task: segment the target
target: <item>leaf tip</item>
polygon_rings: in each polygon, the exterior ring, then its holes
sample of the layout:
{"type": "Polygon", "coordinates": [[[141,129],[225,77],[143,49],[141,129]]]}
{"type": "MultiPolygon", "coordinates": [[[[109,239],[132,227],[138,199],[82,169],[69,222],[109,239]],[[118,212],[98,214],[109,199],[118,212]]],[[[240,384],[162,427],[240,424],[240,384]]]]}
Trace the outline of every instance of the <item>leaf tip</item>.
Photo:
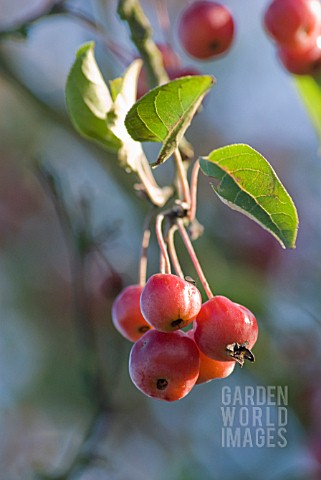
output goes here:
{"type": "Polygon", "coordinates": [[[76,53],[76,58],[78,58],[85,54],[89,51],[91,50],[93,51],[95,47],[95,43],[94,41],[90,41],[86,43],[79,48],[76,53]]]}
{"type": "Polygon", "coordinates": [[[159,158],[154,162],[150,163],[150,167],[154,169],[156,168],[163,163],[159,158]]]}

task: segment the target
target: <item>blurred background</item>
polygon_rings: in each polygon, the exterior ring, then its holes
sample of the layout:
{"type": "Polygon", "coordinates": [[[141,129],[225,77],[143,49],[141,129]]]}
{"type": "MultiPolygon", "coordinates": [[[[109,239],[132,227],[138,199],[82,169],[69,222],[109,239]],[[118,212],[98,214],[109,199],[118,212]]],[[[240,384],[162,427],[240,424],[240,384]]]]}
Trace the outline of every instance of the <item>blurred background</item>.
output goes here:
{"type": "MultiPolygon", "coordinates": [[[[172,33],[166,36],[184,65],[215,76],[218,81],[186,135],[199,156],[228,143],[248,143],[268,159],[297,205],[300,224],[296,250],[283,251],[275,239],[249,220],[220,203],[205,177],[200,179],[198,217],[206,232],[194,245],[214,293],[225,295],[255,312],[261,331],[255,350],[257,360],[226,379],[198,386],[185,399],[169,405],[143,396],[131,383],[127,368],[130,345],[111,326],[111,303],[122,287],[136,282],[143,222],[147,204],[133,193],[135,178],[120,169],[116,157],[81,139],[71,126],[65,109],[64,85],[77,48],[88,40],[95,40],[97,61],[106,79],[118,77],[137,53],[129,40],[128,28],[116,16],[116,0],[66,1],[66,5],[77,14],[45,16],[17,35],[4,34],[48,11],[54,2],[39,0],[0,0],[0,405],[0,480],[58,479],[176,480],[245,479],[251,476],[265,480],[321,479],[321,347],[321,260],[321,162],[318,139],[290,75],[279,65],[274,47],[262,28],[262,15],[269,2],[265,0],[222,0],[232,10],[238,30],[230,53],[216,61],[195,62],[182,51],[177,36],[177,21],[186,0],[167,1],[172,33]],[[289,388],[287,447],[221,447],[222,414],[222,386],[283,385],[289,388]],[[76,239],[86,250],[86,261],[76,265],[70,243],[76,239]],[[80,292],[86,291],[85,311],[79,312],[80,292]],[[99,250],[90,251],[90,238],[100,238],[99,250]],[[104,35],[98,34],[89,18],[104,26],[104,35]],[[61,222],[61,207],[53,193],[59,193],[65,215],[61,222]],[[117,56],[110,51],[111,41],[119,49],[117,56]]],[[[157,43],[165,41],[157,16],[156,1],[143,0],[143,6],[153,26],[157,43]]],[[[161,185],[172,181],[170,161],[156,172],[161,185]]],[[[149,259],[149,274],[157,270],[157,249],[153,236],[149,259]]],[[[196,276],[182,246],[178,244],[186,275],[196,276]]]]}

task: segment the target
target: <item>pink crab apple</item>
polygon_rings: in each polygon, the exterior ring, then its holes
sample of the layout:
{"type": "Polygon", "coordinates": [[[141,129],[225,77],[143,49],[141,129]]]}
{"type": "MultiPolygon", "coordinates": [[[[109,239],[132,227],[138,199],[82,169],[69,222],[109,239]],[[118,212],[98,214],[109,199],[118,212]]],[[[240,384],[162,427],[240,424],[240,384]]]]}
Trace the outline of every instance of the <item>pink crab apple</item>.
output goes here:
{"type": "Polygon", "coordinates": [[[196,383],[199,373],[199,367],[200,361],[198,348],[193,340],[187,336],[186,332],[178,331],[168,333],[160,332],[156,330],[150,330],[141,337],[133,346],[131,350],[129,362],[129,374],[135,386],[147,396],[171,402],[181,399],[188,394],[196,383]]]}
{"type": "Polygon", "coordinates": [[[250,349],[255,345],[258,335],[258,327],[256,319],[252,313],[245,307],[233,302],[229,299],[223,296],[214,296],[202,305],[202,307],[194,323],[194,339],[200,350],[207,356],[215,360],[224,361],[230,361],[233,359],[242,365],[245,358],[254,362],[254,357],[250,349]]]}
{"type": "Polygon", "coordinates": [[[194,284],[182,279],[176,275],[159,273],[151,276],[147,282],[142,292],[141,296],[140,305],[142,314],[147,322],[159,331],[168,332],[183,328],[194,320],[201,309],[202,301],[201,294],[194,284]]]}
{"type": "Polygon", "coordinates": [[[321,64],[321,35],[316,40],[314,45],[306,51],[297,51],[293,49],[281,48],[278,49],[277,54],[281,62],[288,72],[298,75],[311,75],[315,74],[320,70],[321,64]]]}
{"type": "Polygon", "coordinates": [[[280,45],[279,46],[293,49],[297,52],[311,48],[315,42],[316,38],[321,32],[321,5],[319,0],[274,0],[268,7],[264,15],[264,24],[267,31],[280,45]]]}
{"type": "Polygon", "coordinates": [[[168,71],[169,79],[172,80],[183,77],[189,76],[202,75],[200,71],[195,68],[190,66],[185,66],[187,67],[182,67],[168,71]]]}
{"type": "Polygon", "coordinates": [[[137,341],[143,334],[152,328],[150,324],[146,322],[140,311],[140,298],[143,287],[139,285],[132,285],[125,288],[116,298],[112,307],[112,320],[115,327],[125,338],[133,342],[137,341]]]}
{"type": "Polygon", "coordinates": [[[178,35],[181,43],[186,52],[196,59],[210,59],[220,55],[227,51],[230,47],[233,40],[235,27],[233,17],[229,9],[225,6],[213,1],[196,1],[190,5],[184,10],[179,22],[178,31],[178,35]]]}
{"type": "MultiPolygon", "coordinates": [[[[199,349],[200,358],[200,362],[199,375],[197,379],[196,384],[206,383],[214,379],[225,378],[229,376],[234,370],[236,362],[234,360],[230,361],[220,361],[212,359],[208,357],[199,349]]],[[[194,340],[194,330],[192,329],[187,332],[187,334],[190,338],[194,340]]]]}

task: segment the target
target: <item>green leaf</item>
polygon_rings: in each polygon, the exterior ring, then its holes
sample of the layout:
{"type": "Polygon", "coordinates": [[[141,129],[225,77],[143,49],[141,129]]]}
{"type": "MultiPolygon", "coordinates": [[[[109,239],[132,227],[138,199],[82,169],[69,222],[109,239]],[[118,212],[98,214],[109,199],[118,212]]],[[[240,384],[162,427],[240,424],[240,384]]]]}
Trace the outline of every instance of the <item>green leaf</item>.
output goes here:
{"type": "Polygon", "coordinates": [[[294,79],[297,88],[301,97],[310,117],[318,135],[321,143],[321,90],[320,85],[316,79],[311,76],[295,76],[294,79]]]}
{"type": "Polygon", "coordinates": [[[169,158],[178,146],[186,130],[190,124],[205,95],[213,85],[216,80],[210,76],[189,76],[183,77],[163,85],[152,90],[143,97],[131,108],[126,117],[125,124],[129,133],[134,140],[142,142],[148,141],[153,142],[164,142],[156,161],[153,166],[159,165],[169,158]]]}
{"type": "Polygon", "coordinates": [[[113,101],[115,101],[117,97],[117,96],[121,91],[123,87],[123,78],[121,77],[119,77],[110,81],[109,80],[110,89],[113,101]]]}
{"type": "Polygon", "coordinates": [[[98,143],[109,150],[114,151],[118,151],[122,144],[121,140],[112,132],[106,121],[107,115],[113,106],[113,102],[109,91],[103,79],[94,57],[94,43],[91,42],[84,45],[78,50],[75,61],[69,74],[66,85],[66,101],[68,110],[73,124],[75,128],[81,135],[98,143]]]}
{"type": "Polygon", "coordinates": [[[209,156],[200,158],[200,166],[204,174],[217,179],[218,183],[211,186],[219,198],[231,208],[239,211],[254,220],[276,237],[284,248],[294,248],[298,229],[298,218],[295,206],[291,198],[285,189],[271,166],[263,156],[248,145],[240,144],[234,144],[212,151],[209,156]]]}

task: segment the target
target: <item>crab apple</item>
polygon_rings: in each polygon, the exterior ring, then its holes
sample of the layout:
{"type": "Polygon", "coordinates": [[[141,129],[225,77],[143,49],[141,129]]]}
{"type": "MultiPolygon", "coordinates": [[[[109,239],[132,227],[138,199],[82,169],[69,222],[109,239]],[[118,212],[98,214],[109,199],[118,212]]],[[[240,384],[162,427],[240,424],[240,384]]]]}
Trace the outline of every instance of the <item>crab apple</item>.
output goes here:
{"type": "Polygon", "coordinates": [[[235,27],[232,15],[229,9],[225,6],[213,1],[196,1],[187,7],[184,11],[180,19],[178,29],[178,33],[181,44],[187,53],[198,59],[210,59],[222,54],[228,50],[233,40],[235,27]]]}
{"type": "Polygon", "coordinates": [[[202,300],[200,292],[194,284],[182,279],[176,275],[159,273],[151,276],[147,282],[142,292],[140,304],[142,314],[147,322],[159,331],[168,332],[183,328],[194,320],[199,312],[202,305],[202,300]]]}
{"type": "Polygon", "coordinates": [[[179,68],[168,70],[168,74],[171,81],[172,80],[182,77],[189,76],[202,75],[202,73],[200,71],[193,67],[179,67],[179,68]]]}
{"type": "Polygon", "coordinates": [[[180,59],[169,44],[160,44],[158,43],[156,44],[161,53],[162,57],[163,63],[165,70],[173,70],[179,68],[181,64],[180,59]]]}
{"type": "Polygon", "coordinates": [[[112,307],[112,320],[115,327],[124,337],[133,342],[137,341],[144,333],[151,329],[151,325],[146,322],[140,311],[140,298],[143,287],[139,285],[132,285],[125,288],[116,298],[112,307]]]}
{"type": "Polygon", "coordinates": [[[314,45],[306,51],[297,51],[293,49],[279,48],[277,52],[278,57],[286,70],[293,74],[300,75],[311,75],[315,74],[320,70],[321,64],[321,36],[319,36],[316,41],[314,45]]]}
{"type": "MultiPolygon", "coordinates": [[[[199,384],[211,381],[211,380],[221,378],[225,378],[229,376],[234,370],[236,362],[234,360],[230,361],[220,361],[212,359],[208,357],[199,349],[200,358],[200,362],[199,375],[195,384],[199,384]]],[[[187,334],[190,338],[194,340],[194,330],[192,329],[187,332],[187,334]]]]}
{"type": "Polygon", "coordinates": [[[143,335],[133,346],[131,350],[129,362],[129,371],[131,379],[137,388],[145,394],[150,397],[168,401],[173,401],[181,399],[188,394],[196,383],[199,373],[200,358],[199,357],[199,351],[194,341],[188,337],[186,333],[181,331],[166,333],[155,330],[150,330],[143,335]]]}
{"type": "Polygon", "coordinates": [[[254,356],[250,350],[256,342],[258,335],[258,328],[256,319],[252,313],[245,307],[233,302],[224,296],[215,296],[203,304],[194,324],[194,339],[200,350],[207,356],[215,360],[224,361],[231,361],[232,358],[242,365],[245,358],[254,362],[254,356]]]}
{"type": "Polygon", "coordinates": [[[316,37],[320,34],[321,28],[321,5],[319,0],[274,0],[267,9],[264,15],[264,25],[267,31],[281,46],[294,48],[297,50],[305,50],[314,44],[316,37]]]}

